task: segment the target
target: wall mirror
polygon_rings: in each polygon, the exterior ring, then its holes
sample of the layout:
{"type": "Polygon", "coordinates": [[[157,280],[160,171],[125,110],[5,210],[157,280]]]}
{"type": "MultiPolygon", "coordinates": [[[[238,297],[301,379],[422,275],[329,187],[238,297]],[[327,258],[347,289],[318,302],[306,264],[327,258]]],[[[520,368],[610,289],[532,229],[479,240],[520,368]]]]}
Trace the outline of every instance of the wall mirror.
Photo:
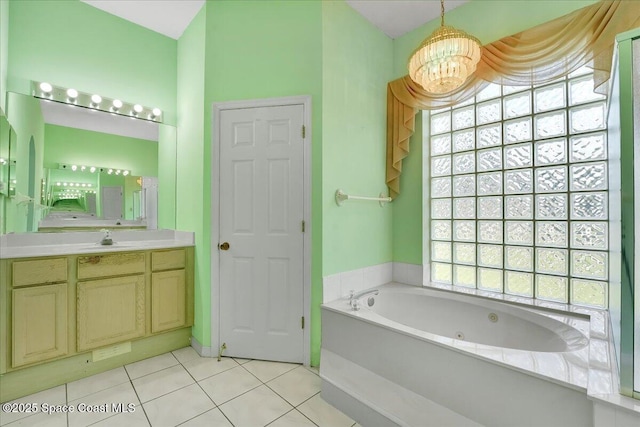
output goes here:
{"type": "MultiPolygon", "coordinates": [[[[6,124],[15,130],[16,148],[7,152],[8,174],[13,177],[11,192],[4,195],[4,232],[61,231],[76,231],[100,228],[158,228],[158,206],[159,146],[161,142],[175,150],[175,128],[162,124],[9,92],[7,98],[6,124]]],[[[167,181],[176,183],[174,175],[167,181]]],[[[175,171],[175,167],[168,167],[168,171],[175,171]]]]}
{"type": "Polygon", "coordinates": [[[11,130],[4,112],[0,109],[0,195],[5,196],[9,196],[10,183],[9,176],[9,153],[11,130]]]}

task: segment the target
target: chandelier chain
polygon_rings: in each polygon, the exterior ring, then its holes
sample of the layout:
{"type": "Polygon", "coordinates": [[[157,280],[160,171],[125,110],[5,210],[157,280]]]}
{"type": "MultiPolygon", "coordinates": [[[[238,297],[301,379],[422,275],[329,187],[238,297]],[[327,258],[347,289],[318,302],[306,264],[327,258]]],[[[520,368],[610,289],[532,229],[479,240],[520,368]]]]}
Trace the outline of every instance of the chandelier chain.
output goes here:
{"type": "Polygon", "coordinates": [[[444,0],[441,0],[441,26],[444,26],[444,15],[445,11],[444,6],[444,0]]]}

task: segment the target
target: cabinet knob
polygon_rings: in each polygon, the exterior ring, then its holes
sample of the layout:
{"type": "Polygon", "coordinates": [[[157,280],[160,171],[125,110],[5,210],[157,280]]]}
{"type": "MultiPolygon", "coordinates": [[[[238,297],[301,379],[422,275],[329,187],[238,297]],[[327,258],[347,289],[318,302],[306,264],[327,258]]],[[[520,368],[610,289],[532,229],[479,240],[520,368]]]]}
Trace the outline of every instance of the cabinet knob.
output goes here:
{"type": "Polygon", "coordinates": [[[225,242],[221,244],[220,243],[219,248],[220,250],[224,250],[225,251],[229,249],[230,248],[230,244],[227,242],[225,242]]]}

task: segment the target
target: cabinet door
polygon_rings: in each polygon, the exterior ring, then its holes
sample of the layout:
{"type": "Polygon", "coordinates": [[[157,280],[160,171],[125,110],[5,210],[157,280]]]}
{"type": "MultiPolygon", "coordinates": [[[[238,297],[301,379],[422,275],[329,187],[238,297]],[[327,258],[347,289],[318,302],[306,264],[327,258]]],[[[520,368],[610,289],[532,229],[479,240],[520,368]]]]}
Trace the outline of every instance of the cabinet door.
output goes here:
{"type": "Polygon", "coordinates": [[[152,287],[151,291],[152,303],[152,311],[151,316],[153,333],[175,328],[185,325],[185,299],[186,295],[185,278],[185,270],[175,270],[155,273],[152,274],[152,287]]]}
{"type": "Polygon", "coordinates": [[[67,283],[62,284],[41,286],[17,289],[12,290],[13,305],[12,340],[13,347],[12,367],[16,367],[53,358],[67,354],[68,350],[67,333],[67,318],[68,314],[67,305],[67,283]]]}
{"type": "Polygon", "coordinates": [[[140,337],[145,334],[145,280],[144,275],[135,275],[115,278],[78,282],[77,289],[77,343],[78,351],[83,351],[140,337]]]}

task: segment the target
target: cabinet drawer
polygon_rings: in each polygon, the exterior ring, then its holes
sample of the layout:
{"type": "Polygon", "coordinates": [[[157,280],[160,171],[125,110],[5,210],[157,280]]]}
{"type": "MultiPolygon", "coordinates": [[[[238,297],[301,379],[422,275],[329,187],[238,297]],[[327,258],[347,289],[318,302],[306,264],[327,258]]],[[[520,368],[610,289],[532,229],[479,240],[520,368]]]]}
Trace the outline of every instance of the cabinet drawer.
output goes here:
{"type": "Polygon", "coordinates": [[[82,279],[117,276],[142,273],[145,273],[145,256],[144,252],[132,252],[130,253],[116,253],[101,255],[79,256],[77,262],[77,269],[78,279],[82,279]]]}
{"type": "Polygon", "coordinates": [[[29,285],[62,282],[67,282],[67,258],[53,258],[47,259],[24,261],[14,261],[12,264],[12,281],[13,287],[27,286],[29,285]]]}
{"type": "Polygon", "coordinates": [[[176,269],[181,269],[185,267],[185,249],[177,249],[179,250],[161,251],[152,253],[152,271],[156,271],[176,269]]]}

